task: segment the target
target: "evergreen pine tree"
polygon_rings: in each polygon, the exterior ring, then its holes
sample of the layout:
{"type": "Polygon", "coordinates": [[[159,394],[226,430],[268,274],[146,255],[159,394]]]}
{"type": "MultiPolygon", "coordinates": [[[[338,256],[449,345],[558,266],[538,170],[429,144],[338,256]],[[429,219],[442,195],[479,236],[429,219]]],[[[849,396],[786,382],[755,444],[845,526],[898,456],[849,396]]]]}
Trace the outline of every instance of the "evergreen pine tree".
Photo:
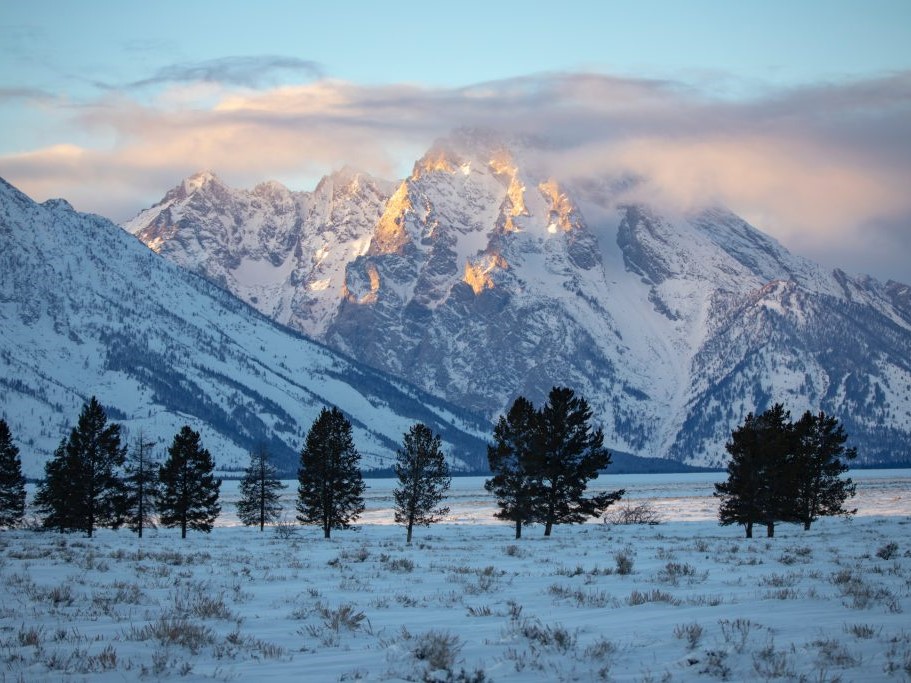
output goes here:
{"type": "Polygon", "coordinates": [[[775,522],[780,521],[789,521],[796,483],[793,477],[794,472],[790,464],[794,450],[794,433],[789,411],[785,411],[783,404],[775,404],[759,416],[756,425],[759,431],[758,438],[764,475],[760,487],[760,498],[768,537],[774,537],[775,522]]]}
{"type": "Polygon", "coordinates": [[[363,494],[365,487],[359,467],[359,454],[353,443],[351,424],[338,408],[323,409],[311,427],[300,455],[297,519],[302,523],[321,526],[326,539],[330,538],[331,529],[351,529],[351,524],[364,510],[363,494]]]}
{"type": "Polygon", "coordinates": [[[265,446],[261,444],[250,454],[250,462],[240,486],[241,497],[236,504],[239,519],[247,526],[259,525],[261,532],[265,524],[278,520],[281,514],[280,491],[286,488],[277,477],[276,469],[269,461],[269,455],[265,446]]]}
{"type": "Polygon", "coordinates": [[[125,461],[126,448],[121,445],[121,428],[119,424],[108,424],[105,412],[94,395],[80,413],[77,425],[57,449],[53,458],[46,464],[44,481],[39,485],[35,500],[36,506],[45,513],[44,526],[62,531],[84,531],[90,538],[97,527],[117,528],[124,523],[125,489],[119,470],[125,461]]]}
{"type": "Polygon", "coordinates": [[[730,457],[727,467],[728,479],[715,484],[715,497],[720,498],[719,509],[719,519],[721,525],[739,524],[745,527],[746,538],[753,538],[753,525],[761,520],[762,512],[760,485],[765,474],[762,465],[755,426],[756,417],[750,412],[742,425],[735,429],[725,447],[730,457]]]}
{"type": "Polygon", "coordinates": [[[554,387],[538,417],[536,449],[531,460],[531,470],[538,485],[535,503],[535,518],[545,524],[544,536],[550,536],[553,525],[564,523],[581,523],[588,517],[598,516],[609,506],[621,498],[625,491],[621,490],[585,497],[588,482],[598,477],[599,471],[611,463],[610,453],[603,447],[603,431],[591,426],[592,411],[583,397],[577,397],[570,388],[554,387]]]}
{"type": "Polygon", "coordinates": [[[33,502],[39,513],[43,515],[42,526],[47,529],[54,529],[60,532],[74,531],[79,528],[77,521],[79,491],[77,487],[69,484],[69,472],[77,470],[77,463],[71,462],[67,452],[67,441],[65,437],[58,445],[53,455],[45,464],[45,477],[38,484],[33,502]]]}
{"type": "Polygon", "coordinates": [[[537,485],[530,468],[532,456],[536,449],[535,441],[538,437],[538,415],[532,403],[522,396],[515,399],[506,416],[500,416],[494,431],[494,443],[488,445],[488,462],[492,477],[485,482],[485,489],[495,495],[500,509],[494,514],[498,518],[515,522],[515,539],[521,538],[522,526],[533,522],[534,504],[537,485]]]}
{"type": "Polygon", "coordinates": [[[25,502],[26,498],[25,481],[22,471],[18,448],[13,442],[11,432],[6,421],[0,418],[0,527],[12,528],[21,523],[25,513],[25,502]]]}
{"type": "Polygon", "coordinates": [[[185,425],[175,437],[168,451],[168,458],[160,468],[159,475],[161,489],[158,503],[161,525],[168,527],[181,527],[181,538],[186,538],[187,528],[210,533],[214,522],[220,512],[219,495],[221,480],[214,477],[214,463],[208,450],[200,445],[200,434],[185,425]]]}
{"type": "Polygon", "coordinates": [[[407,543],[411,544],[413,525],[428,526],[449,512],[449,507],[438,507],[451,482],[448,466],[441,448],[441,439],[424,424],[414,424],[404,436],[402,448],[397,451],[397,459],[394,468],[399,483],[394,491],[395,509],[395,523],[405,524],[407,531],[407,543]]]}
{"type": "Polygon", "coordinates": [[[775,522],[791,518],[790,500],[793,495],[794,483],[789,462],[794,443],[789,414],[780,403],[776,405],[757,416],[750,413],[742,425],[734,430],[726,448],[731,457],[727,467],[728,480],[715,484],[715,496],[721,499],[719,506],[719,520],[722,525],[737,524],[745,526],[746,538],[752,538],[754,523],[765,523],[768,537],[773,536],[775,522]]]}
{"type": "Polygon", "coordinates": [[[808,411],[794,424],[795,444],[791,468],[791,476],[794,483],[794,491],[789,500],[794,521],[803,524],[805,530],[809,530],[812,523],[822,516],[850,515],[857,511],[844,509],[846,499],[855,495],[855,486],[850,478],[844,479],[840,476],[849,469],[845,461],[856,458],[856,448],[845,448],[847,436],[838,420],[821,412],[815,415],[808,411]]]}
{"type": "Polygon", "coordinates": [[[158,490],[159,465],[151,452],[156,442],[147,440],[141,431],[135,441],[132,449],[128,455],[125,466],[126,508],[126,519],[128,528],[142,538],[144,528],[156,528],[154,515],[158,490]]]}

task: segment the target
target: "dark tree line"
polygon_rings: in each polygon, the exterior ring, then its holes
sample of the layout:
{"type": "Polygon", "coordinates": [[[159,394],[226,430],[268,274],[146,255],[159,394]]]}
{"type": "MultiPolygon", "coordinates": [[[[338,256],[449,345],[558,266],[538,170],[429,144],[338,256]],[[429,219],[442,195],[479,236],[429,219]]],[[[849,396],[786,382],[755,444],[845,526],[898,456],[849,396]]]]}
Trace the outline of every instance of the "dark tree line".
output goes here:
{"type": "Polygon", "coordinates": [[[721,525],[738,524],[744,526],[747,539],[751,538],[754,524],[765,525],[769,537],[773,536],[776,522],[798,523],[808,530],[813,522],[823,516],[850,515],[856,511],[844,508],[845,501],[856,493],[852,480],[840,476],[849,469],[846,462],[856,458],[856,449],[844,447],[847,437],[838,420],[822,412],[815,414],[808,411],[796,422],[791,421],[790,413],[779,403],[759,415],[749,414],[742,425],[733,431],[726,448],[731,457],[727,469],[729,479],[715,485],[715,496],[720,498],[719,517],[721,525]]]}
{"type": "Polygon", "coordinates": [[[493,477],[485,483],[485,488],[496,496],[500,510],[495,516],[515,523],[516,538],[520,538],[522,526],[532,523],[544,523],[544,536],[550,536],[554,525],[581,523],[587,518],[599,516],[626,492],[622,490],[585,496],[588,483],[611,463],[610,453],[603,447],[603,431],[592,426],[592,412],[586,400],[566,387],[554,387],[550,392],[547,403],[538,410],[524,397],[518,397],[506,415],[500,417],[494,431],[494,443],[488,447],[488,460],[493,477]]]}
{"type": "MultiPolygon", "coordinates": [[[[209,532],[220,512],[220,480],[215,478],[213,456],[200,444],[200,434],[185,425],[173,439],[165,462],[159,464],[153,454],[154,445],[140,433],[129,450],[122,442],[121,426],[108,421],[103,407],[93,396],[46,466],[34,500],[47,529],[93,534],[96,528],[126,526],[140,536],[158,520],[165,527],[179,527],[184,538],[188,529],[209,532]]],[[[576,524],[598,516],[624,495],[624,490],[588,495],[587,486],[612,462],[601,430],[592,424],[593,413],[586,400],[566,387],[554,387],[540,410],[521,395],[497,421],[487,453],[492,476],[484,485],[496,498],[500,510],[494,516],[514,523],[516,539],[526,524],[540,523],[549,537],[555,524],[576,524]]],[[[751,538],[754,524],[764,524],[770,537],[777,522],[801,523],[807,529],[822,516],[854,514],[843,505],[856,492],[852,481],[841,477],[857,450],[845,447],[847,436],[836,418],[807,412],[795,423],[780,403],[759,415],[750,414],[725,446],[730,456],[727,481],[715,485],[721,524],[741,524],[751,538]]],[[[349,529],[363,512],[365,486],[349,420],[337,407],[323,409],[307,433],[298,468],[297,522],[319,526],[328,540],[333,529],[349,529]]],[[[452,481],[439,436],[419,422],[406,432],[396,458],[395,521],[406,528],[406,542],[411,543],[414,526],[427,526],[442,519],[450,509],[441,503],[452,481]]],[[[237,512],[242,523],[261,528],[280,519],[282,485],[264,445],[250,453],[250,462],[241,485],[237,512]]],[[[6,422],[0,419],[0,526],[11,527],[21,522],[25,508],[25,484],[18,453],[6,422]]]]}
{"type": "MultiPolygon", "coordinates": [[[[520,396],[505,417],[501,417],[494,432],[494,444],[488,447],[488,459],[494,475],[484,486],[496,495],[501,509],[497,517],[515,522],[517,539],[524,524],[539,522],[544,524],[547,537],[555,524],[578,523],[600,514],[623,495],[623,491],[585,496],[588,483],[610,464],[610,455],[603,447],[603,431],[591,426],[592,412],[586,401],[567,388],[553,388],[546,405],[539,410],[520,396]]],[[[360,456],[353,442],[351,423],[338,408],[323,409],[308,431],[298,468],[297,522],[320,527],[328,540],[333,530],[350,529],[364,510],[364,483],[359,466],[360,456]]],[[[411,543],[414,526],[427,526],[440,520],[450,510],[441,503],[452,481],[440,440],[425,424],[417,423],[405,434],[393,468],[399,482],[393,492],[395,521],[406,528],[406,542],[411,543]]],[[[259,524],[262,530],[265,521],[277,519],[281,509],[278,500],[279,481],[266,467],[265,454],[253,457],[242,486],[242,499],[237,508],[244,524],[259,524]]]]}
{"type": "MultiPolygon", "coordinates": [[[[64,532],[82,531],[91,537],[97,528],[127,526],[141,537],[144,529],[154,527],[157,519],[164,527],[178,527],[184,539],[188,529],[209,532],[221,510],[219,499],[221,481],[214,477],[214,462],[209,451],[201,446],[199,433],[185,425],[173,439],[166,461],[159,464],[153,456],[154,444],[139,433],[130,451],[122,442],[121,426],[108,420],[104,409],[94,396],[81,411],[78,422],[45,466],[45,477],[39,484],[34,503],[43,517],[43,527],[64,532]]],[[[353,442],[351,423],[338,408],[324,409],[311,427],[300,455],[297,511],[300,523],[319,525],[328,539],[333,529],[348,529],[363,511],[365,486],[359,467],[360,456],[353,442]]],[[[414,525],[431,525],[449,510],[438,505],[451,480],[439,438],[424,424],[415,424],[405,436],[395,469],[401,482],[396,492],[396,521],[406,526],[409,543],[414,525]]],[[[264,445],[250,453],[250,463],[241,482],[237,513],[243,524],[263,526],[276,521],[281,513],[280,492],[284,487],[264,445]]],[[[25,484],[18,452],[5,421],[0,420],[0,526],[14,526],[22,520],[25,508],[25,484]]]]}
{"type": "Polygon", "coordinates": [[[131,453],[122,442],[121,425],[107,421],[106,411],[93,396],[82,410],[68,437],[62,440],[54,455],[45,465],[45,476],[38,486],[34,502],[42,517],[43,528],[66,532],[85,532],[90,538],[97,528],[118,528],[125,524],[141,537],[144,528],[154,527],[154,512],[165,527],[180,527],[184,538],[188,528],[209,531],[220,510],[218,500],[220,481],[213,477],[214,463],[209,453],[199,445],[199,434],[184,426],[174,439],[165,462],[159,465],[152,455],[153,444],[139,434],[131,453]]]}

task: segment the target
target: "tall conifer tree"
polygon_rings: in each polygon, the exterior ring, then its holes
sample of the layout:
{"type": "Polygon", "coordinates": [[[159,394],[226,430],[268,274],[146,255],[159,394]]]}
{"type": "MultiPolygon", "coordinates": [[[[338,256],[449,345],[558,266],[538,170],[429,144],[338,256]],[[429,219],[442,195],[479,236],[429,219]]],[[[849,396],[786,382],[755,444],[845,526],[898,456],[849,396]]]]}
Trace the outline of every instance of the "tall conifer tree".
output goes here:
{"type": "Polygon", "coordinates": [[[808,411],[794,424],[795,440],[794,452],[791,464],[791,475],[795,489],[790,499],[794,521],[802,523],[805,530],[809,530],[812,523],[822,516],[850,515],[857,511],[844,508],[845,500],[855,495],[855,485],[850,478],[841,477],[849,468],[847,462],[856,458],[856,448],[846,448],[847,435],[837,419],[822,412],[815,414],[808,411]]]}
{"type": "Polygon", "coordinates": [[[18,447],[13,443],[12,434],[6,421],[0,418],[0,527],[16,527],[24,517],[26,496],[25,481],[22,471],[18,447]]]}
{"type": "Polygon", "coordinates": [[[578,396],[569,388],[553,387],[544,408],[538,410],[524,397],[518,397],[505,417],[501,416],[494,431],[494,443],[488,446],[488,461],[494,476],[485,483],[485,488],[496,495],[500,510],[495,516],[515,522],[516,538],[520,538],[522,525],[531,522],[544,523],[544,535],[550,537],[554,524],[579,523],[603,513],[606,508],[622,497],[624,490],[586,496],[588,485],[611,461],[610,454],[603,447],[603,432],[591,424],[592,412],[584,398],[578,396]]]}
{"type": "Polygon", "coordinates": [[[148,441],[140,430],[127,457],[125,465],[126,509],[126,519],[128,528],[142,538],[144,528],[155,528],[155,519],[154,514],[157,504],[159,465],[153,455],[154,441],[148,441]]]}
{"type": "Polygon", "coordinates": [[[161,525],[168,527],[181,527],[181,538],[186,538],[187,529],[210,532],[220,511],[219,496],[221,480],[214,477],[214,463],[209,451],[201,446],[199,433],[185,425],[175,437],[168,451],[169,457],[160,468],[159,478],[161,483],[159,506],[161,525]]]}
{"type": "Polygon", "coordinates": [[[790,509],[792,505],[795,486],[792,469],[789,465],[794,451],[794,434],[789,411],[785,410],[783,404],[777,403],[760,415],[756,422],[762,469],[765,473],[760,486],[760,499],[762,504],[763,518],[767,531],[767,537],[773,537],[776,522],[789,520],[791,516],[790,509]]]}
{"type": "Polygon", "coordinates": [[[261,532],[266,524],[277,521],[281,515],[280,492],[287,487],[278,479],[275,467],[270,463],[268,449],[261,443],[250,454],[250,462],[240,486],[241,497],[236,504],[238,516],[243,524],[250,526],[258,525],[261,532]]]}
{"type": "Polygon", "coordinates": [[[505,416],[500,416],[493,434],[494,442],[488,445],[488,464],[493,476],[485,482],[485,489],[495,495],[500,509],[494,514],[498,518],[515,522],[515,539],[521,538],[522,526],[534,522],[534,504],[538,488],[532,468],[532,457],[536,450],[536,441],[539,437],[538,424],[538,414],[532,403],[522,396],[518,396],[505,416]]]}
{"type": "Polygon", "coordinates": [[[300,523],[321,526],[326,539],[330,538],[332,529],[348,529],[364,509],[363,493],[366,488],[359,468],[360,456],[354,445],[350,423],[338,407],[330,409],[323,409],[311,427],[300,455],[297,519],[300,523]]]}
{"type": "Polygon", "coordinates": [[[125,459],[126,449],[121,443],[121,428],[119,424],[108,424],[106,413],[94,395],[83,409],[67,440],[62,441],[53,458],[46,464],[44,481],[39,485],[35,500],[36,506],[45,513],[44,526],[62,531],[84,531],[90,538],[98,527],[118,528],[125,520],[125,487],[120,471],[125,459]]]}
{"type": "Polygon", "coordinates": [[[721,525],[738,524],[744,526],[747,538],[752,538],[754,523],[765,524],[768,537],[773,537],[776,521],[792,521],[794,500],[797,485],[796,472],[792,464],[796,441],[789,413],[782,404],[776,404],[759,415],[749,414],[742,425],[733,431],[726,448],[731,457],[727,467],[728,480],[715,484],[715,496],[720,498],[719,517],[721,525]]]}
{"type": "Polygon", "coordinates": [[[763,520],[762,482],[766,474],[760,451],[758,431],[756,427],[756,417],[751,412],[745,419],[743,424],[733,431],[730,440],[724,445],[730,457],[727,467],[728,479],[715,484],[715,496],[720,498],[719,509],[720,525],[738,524],[744,526],[746,538],[753,538],[753,525],[763,520]]]}
{"type": "Polygon", "coordinates": [[[532,457],[532,470],[538,483],[535,505],[536,519],[545,525],[544,535],[550,537],[553,525],[565,523],[582,523],[586,518],[599,516],[609,506],[621,498],[625,491],[621,490],[589,496],[584,495],[589,482],[597,477],[600,471],[611,463],[610,453],[603,447],[603,433],[600,428],[596,429],[591,424],[592,412],[586,400],[567,387],[554,387],[549,394],[547,404],[539,411],[537,448],[532,457]]]}
{"type": "Polygon", "coordinates": [[[412,540],[412,530],[415,525],[427,526],[438,521],[449,512],[449,507],[439,506],[451,482],[448,466],[441,448],[441,439],[424,424],[417,423],[404,435],[402,448],[398,450],[394,469],[399,483],[394,491],[395,509],[395,522],[403,525],[407,528],[406,542],[410,544],[412,540]]]}

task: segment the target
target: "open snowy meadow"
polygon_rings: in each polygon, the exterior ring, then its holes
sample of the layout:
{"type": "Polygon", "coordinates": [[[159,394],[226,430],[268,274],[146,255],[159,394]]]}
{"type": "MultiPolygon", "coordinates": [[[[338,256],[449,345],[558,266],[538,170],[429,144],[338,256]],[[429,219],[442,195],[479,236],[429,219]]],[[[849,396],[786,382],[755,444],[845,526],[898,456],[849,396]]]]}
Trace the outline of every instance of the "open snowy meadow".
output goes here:
{"type": "MultiPolygon", "coordinates": [[[[555,527],[552,538],[543,538],[541,527],[527,527],[517,542],[511,526],[493,519],[494,503],[482,490],[483,478],[455,478],[448,502],[452,510],[445,523],[415,530],[414,544],[406,546],[404,529],[392,523],[391,480],[368,480],[367,509],[358,531],[338,531],[326,542],[319,529],[283,524],[265,531],[238,526],[233,508],[238,482],[222,484],[223,516],[211,534],[191,533],[183,542],[175,529],[150,530],[142,540],[126,530],[98,532],[95,538],[23,530],[0,532],[0,681],[246,680],[277,681],[618,681],[765,680],[850,681],[911,680],[911,470],[851,472],[858,485],[855,519],[821,519],[808,533],[794,525],[779,525],[771,540],[760,527],[754,539],[744,539],[741,527],[718,527],[712,485],[722,474],[607,476],[595,482],[607,490],[627,488],[626,503],[648,502],[664,519],[656,525],[591,524],[555,527]]],[[[284,496],[287,519],[294,519],[294,481],[284,496]]]]}

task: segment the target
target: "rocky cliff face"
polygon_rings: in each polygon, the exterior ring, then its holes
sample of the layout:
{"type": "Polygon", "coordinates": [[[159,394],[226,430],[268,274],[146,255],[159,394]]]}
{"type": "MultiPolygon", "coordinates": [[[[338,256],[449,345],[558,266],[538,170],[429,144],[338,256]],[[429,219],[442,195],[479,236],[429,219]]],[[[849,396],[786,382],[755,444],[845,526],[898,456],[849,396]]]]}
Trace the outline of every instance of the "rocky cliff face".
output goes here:
{"type": "MultiPolygon", "coordinates": [[[[555,383],[574,386],[592,402],[612,447],[638,454],[672,457],[694,463],[720,463],[725,439],[746,413],[783,400],[793,412],[822,409],[843,419],[865,459],[903,460],[911,424],[911,311],[908,286],[828,272],[797,256],[723,208],[711,207],[686,215],[668,215],[628,198],[629,179],[563,178],[550,176],[530,142],[504,143],[488,135],[462,132],[436,144],[397,187],[369,179],[336,195],[297,230],[267,230],[279,218],[264,202],[253,220],[236,206],[257,194],[211,188],[216,183],[188,180],[126,226],[151,247],[223,284],[267,313],[345,353],[472,410],[495,416],[520,392],[538,403],[555,383]],[[258,251],[223,245],[279,245],[258,251]]],[[[282,194],[281,207],[312,206],[314,195],[282,194]]]]}

